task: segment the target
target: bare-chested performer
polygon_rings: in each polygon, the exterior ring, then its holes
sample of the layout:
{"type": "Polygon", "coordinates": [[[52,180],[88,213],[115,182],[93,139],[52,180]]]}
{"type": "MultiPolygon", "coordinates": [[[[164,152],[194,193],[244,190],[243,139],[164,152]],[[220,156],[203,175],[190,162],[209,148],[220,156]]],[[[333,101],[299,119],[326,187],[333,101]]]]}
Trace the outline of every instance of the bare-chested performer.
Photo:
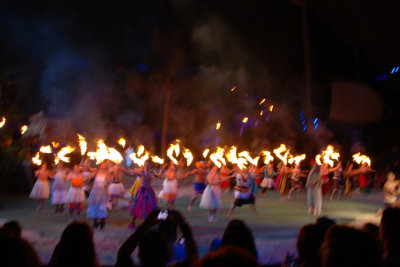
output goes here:
{"type": "Polygon", "coordinates": [[[199,195],[202,195],[206,187],[206,181],[207,171],[203,162],[196,162],[196,165],[195,163],[196,168],[186,173],[185,176],[189,175],[193,175],[195,176],[194,187],[194,194],[191,199],[188,207],[188,211],[192,211],[192,205],[199,195]]]}

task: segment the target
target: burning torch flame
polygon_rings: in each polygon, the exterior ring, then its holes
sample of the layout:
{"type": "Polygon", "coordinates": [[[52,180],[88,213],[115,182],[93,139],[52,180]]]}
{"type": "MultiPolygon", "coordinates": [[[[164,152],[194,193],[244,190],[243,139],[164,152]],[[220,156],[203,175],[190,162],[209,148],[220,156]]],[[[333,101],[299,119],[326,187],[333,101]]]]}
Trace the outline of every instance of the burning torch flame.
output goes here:
{"type": "Polygon", "coordinates": [[[203,152],[203,157],[206,158],[210,150],[209,149],[205,149],[203,152]]]}
{"type": "Polygon", "coordinates": [[[224,157],[223,158],[224,153],[224,149],[220,147],[217,147],[217,151],[214,153],[210,154],[210,158],[213,162],[218,168],[221,168],[222,164],[226,165],[226,161],[224,157]]]}
{"type": "Polygon", "coordinates": [[[251,163],[251,164],[256,166],[258,163],[259,157],[257,157],[253,159],[249,154],[249,152],[245,151],[240,152],[238,155],[240,156],[238,157],[243,157],[247,159],[247,161],[251,163]]]}
{"type": "Polygon", "coordinates": [[[193,160],[193,156],[189,149],[185,149],[183,153],[183,156],[186,158],[187,162],[187,166],[190,166],[193,160]]]}
{"type": "Polygon", "coordinates": [[[81,152],[82,157],[86,152],[87,148],[87,143],[84,137],[78,134],[77,133],[79,140],[79,144],[81,152]]]}
{"type": "MultiPolygon", "coordinates": [[[[176,145],[172,144],[170,144],[170,146],[168,150],[167,151],[167,155],[176,166],[178,163],[177,159],[175,158],[176,156],[177,158],[180,152],[180,147],[178,142],[176,145]],[[175,153],[175,157],[174,156],[174,151],[175,153]]],[[[176,141],[179,142],[179,140],[176,141]]]]}
{"type": "Polygon", "coordinates": [[[241,121],[244,123],[246,123],[248,121],[248,117],[246,117],[241,121]]]}
{"type": "Polygon", "coordinates": [[[234,86],[231,90],[232,93],[236,88],[237,90],[237,86],[234,86]]]}
{"type": "Polygon", "coordinates": [[[39,155],[40,157],[39,152],[37,152],[36,156],[32,158],[32,162],[35,164],[40,166],[42,163],[42,162],[39,157],[39,155]]]}
{"type": "Polygon", "coordinates": [[[265,97],[264,100],[263,98],[259,104],[260,105],[261,105],[266,101],[265,97]]]}
{"type": "Polygon", "coordinates": [[[334,148],[332,145],[328,145],[326,149],[326,150],[323,151],[322,154],[318,154],[315,159],[318,165],[322,165],[322,162],[327,164],[333,167],[334,163],[333,159],[334,160],[338,160],[340,156],[340,154],[336,152],[334,152],[334,148]],[[322,161],[321,163],[321,159],[322,157],[322,161]]]}
{"type": "Polygon", "coordinates": [[[126,142],[127,141],[123,138],[121,138],[118,140],[118,144],[122,146],[124,148],[125,148],[126,142]]]}
{"type": "Polygon", "coordinates": [[[133,160],[134,164],[135,163],[139,166],[141,167],[145,165],[144,164],[149,158],[149,154],[147,151],[142,157],[138,158],[136,153],[133,153],[128,156],[133,160]]]}
{"type": "MultiPolygon", "coordinates": [[[[248,163],[246,159],[241,157],[239,159],[236,154],[237,150],[238,149],[234,146],[232,146],[230,150],[226,155],[227,158],[229,162],[230,162],[237,165],[240,169],[243,169],[248,163]]],[[[258,159],[257,160],[258,162],[258,159]]]]}
{"type": "Polygon", "coordinates": [[[70,158],[68,157],[66,157],[66,155],[72,153],[75,149],[74,147],[68,146],[67,147],[63,147],[57,154],[55,158],[55,164],[58,164],[59,162],[59,160],[66,162],[70,162],[70,158]]]}
{"type": "Polygon", "coordinates": [[[164,160],[157,156],[153,156],[151,157],[153,162],[155,163],[162,164],[164,163],[164,160]]]}
{"type": "Polygon", "coordinates": [[[306,154],[301,154],[303,155],[295,156],[297,157],[290,156],[288,162],[290,164],[296,163],[294,164],[297,165],[306,158],[306,154]]]}
{"type": "Polygon", "coordinates": [[[27,125],[23,125],[20,130],[21,130],[21,135],[22,135],[28,130],[28,126],[27,125]]]}
{"type": "Polygon", "coordinates": [[[58,148],[60,145],[60,143],[55,141],[54,141],[51,143],[54,148],[58,148]]]}
{"type": "Polygon", "coordinates": [[[1,128],[5,125],[6,121],[6,119],[3,115],[2,120],[0,123],[0,128],[1,128]]]}
{"type": "Polygon", "coordinates": [[[88,157],[91,159],[96,159],[96,163],[97,165],[107,159],[114,162],[114,163],[118,163],[122,162],[123,158],[122,156],[116,149],[107,147],[102,139],[100,139],[97,144],[98,146],[96,152],[88,152],[88,157]]]}
{"type": "Polygon", "coordinates": [[[49,145],[47,146],[41,146],[40,148],[40,152],[48,154],[52,153],[51,146],[49,145]]]}
{"type": "Polygon", "coordinates": [[[284,144],[281,144],[279,148],[273,150],[274,154],[286,165],[287,163],[287,159],[289,152],[284,144]],[[286,152],[282,157],[281,153],[285,152],[286,150],[286,152]]]}
{"type": "Polygon", "coordinates": [[[275,106],[271,105],[269,107],[269,111],[272,112],[274,107],[275,106]]]}
{"type": "Polygon", "coordinates": [[[219,130],[221,126],[221,124],[219,120],[216,125],[216,130],[219,130]]]}
{"type": "Polygon", "coordinates": [[[137,156],[139,157],[144,153],[145,149],[143,145],[141,145],[138,147],[137,156]]]}
{"type": "Polygon", "coordinates": [[[359,164],[363,164],[365,163],[369,166],[371,166],[371,161],[369,157],[365,155],[361,155],[359,151],[357,154],[355,154],[352,156],[354,161],[359,164]]]}
{"type": "Polygon", "coordinates": [[[262,116],[264,111],[262,110],[259,115],[262,116]]]}
{"type": "Polygon", "coordinates": [[[262,154],[264,154],[265,158],[264,163],[267,164],[272,161],[274,160],[274,158],[271,154],[271,152],[267,151],[263,151],[262,154]]]}

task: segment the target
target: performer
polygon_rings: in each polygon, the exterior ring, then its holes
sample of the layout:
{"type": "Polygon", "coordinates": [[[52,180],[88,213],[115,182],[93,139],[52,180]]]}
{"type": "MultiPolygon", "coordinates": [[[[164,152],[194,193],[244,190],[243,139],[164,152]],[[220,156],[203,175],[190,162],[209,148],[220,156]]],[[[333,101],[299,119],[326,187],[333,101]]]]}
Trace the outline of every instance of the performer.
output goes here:
{"type": "Polygon", "coordinates": [[[150,170],[150,165],[147,161],[143,167],[134,170],[126,171],[131,175],[137,175],[140,179],[140,186],[137,192],[131,208],[132,221],[128,228],[135,229],[135,222],[136,218],[146,218],[148,214],[152,211],[157,208],[157,203],[155,194],[151,185],[151,181],[155,174],[150,170]]]}
{"type": "Polygon", "coordinates": [[[338,168],[338,166],[334,168],[329,168],[329,166],[327,163],[323,163],[320,168],[321,178],[323,182],[322,189],[323,196],[330,192],[330,191],[332,187],[332,182],[330,178],[329,177],[329,173],[333,172],[334,171],[338,168]]]}
{"type": "Polygon", "coordinates": [[[166,203],[166,209],[172,209],[174,208],[174,204],[177,196],[178,186],[178,181],[176,175],[176,167],[172,161],[171,161],[165,173],[166,178],[164,180],[162,189],[159,195],[159,198],[164,200],[166,203]]]}
{"type": "Polygon", "coordinates": [[[338,199],[340,199],[344,189],[344,180],[342,176],[343,172],[342,163],[340,160],[337,165],[337,169],[334,171],[333,175],[334,189],[331,195],[330,200],[333,200],[336,192],[339,191],[338,195],[338,199]]]}
{"type": "Polygon", "coordinates": [[[219,176],[218,170],[217,166],[213,166],[207,175],[206,179],[207,179],[208,184],[202,196],[200,204],[200,207],[208,210],[209,217],[208,221],[211,222],[216,222],[217,220],[216,216],[216,212],[221,206],[221,190],[220,186],[221,180],[219,176]]]}
{"type": "Polygon", "coordinates": [[[206,183],[205,183],[207,172],[205,169],[204,163],[202,162],[196,162],[195,166],[196,168],[186,173],[185,176],[190,175],[195,175],[194,188],[194,194],[191,199],[188,207],[188,211],[192,211],[192,205],[199,195],[202,195],[206,187],[206,183]]]}
{"type": "Polygon", "coordinates": [[[243,205],[250,204],[253,206],[254,212],[256,212],[255,205],[255,199],[253,194],[250,189],[249,185],[250,185],[249,173],[247,169],[247,168],[242,169],[241,171],[238,167],[235,172],[236,174],[236,184],[234,193],[235,199],[227,215],[229,219],[233,211],[236,207],[240,207],[243,205]]]}
{"type": "Polygon", "coordinates": [[[76,212],[79,218],[81,212],[84,207],[85,198],[85,194],[83,186],[85,180],[89,179],[92,175],[92,173],[83,173],[83,168],[79,165],[75,165],[72,172],[67,176],[67,180],[70,180],[70,185],[69,190],[67,196],[66,202],[69,206],[69,214],[70,218],[69,221],[72,222],[74,218],[74,212],[76,212]]]}
{"type": "Polygon", "coordinates": [[[251,193],[256,193],[257,191],[256,179],[258,179],[258,167],[253,164],[251,164],[248,169],[249,181],[249,186],[251,193]]]}
{"type": "Polygon", "coordinates": [[[105,220],[107,216],[107,210],[108,196],[107,187],[111,180],[111,175],[110,171],[107,165],[110,163],[107,161],[103,161],[98,167],[94,178],[93,187],[89,195],[88,201],[88,205],[87,216],[89,219],[93,219],[93,228],[101,227],[99,229],[103,229],[105,225],[105,220]]]}
{"type": "Polygon", "coordinates": [[[273,162],[270,162],[265,166],[264,171],[264,177],[260,185],[262,189],[261,190],[261,195],[263,196],[268,189],[273,190],[274,188],[274,183],[273,176],[274,178],[277,174],[277,173],[274,169],[274,167],[273,162]]]}
{"type": "Polygon", "coordinates": [[[222,164],[222,166],[220,170],[221,174],[221,181],[222,179],[221,186],[221,190],[224,191],[228,188],[229,188],[231,183],[231,179],[225,179],[231,172],[232,174],[232,170],[227,167],[225,166],[227,165],[222,164]]]}
{"type": "Polygon", "coordinates": [[[125,189],[122,182],[122,176],[121,163],[117,163],[114,167],[113,175],[111,180],[111,184],[109,185],[108,190],[110,208],[112,211],[116,205],[118,201],[118,199],[122,198],[125,191],[125,189]]]}
{"type": "Polygon", "coordinates": [[[397,196],[399,193],[400,180],[395,180],[395,174],[392,172],[390,172],[387,177],[387,181],[385,183],[383,187],[384,198],[385,206],[388,207],[393,207],[397,199],[397,196]]]}
{"type": "Polygon", "coordinates": [[[360,174],[358,178],[359,184],[359,193],[369,193],[370,178],[369,173],[374,171],[369,167],[367,163],[363,163],[358,171],[360,174]]]}
{"type": "Polygon", "coordinates": [[[306,184],[307,192],[307,197],[309,209],[309,213],[314,215],[316,216],[320,215],[320,214],[322,210],[322,204],[323,200],[322,195],[322,183],[323,185],[322,177],[320,171],[320,166],[315,163],[314,163],[308,176],[306,184]]]}
{"type": "Polygon", "coordinates": [[[284,166],[283,162],[279,162],[277,166],[277,171],[278,169],[277,174],[278,172],[277,176],[274,186],[275,191],[278,191],[279,193],[281,185],[281,181],[283,177],[283,173],[284,169],[283,166],[284,166]]]}
{"type": "Polygon", "coordinates": [[[291,198],[292,193],[296,190],[298,190],[297,196],[302,190],[303,186],[303,182],[301,181],[301,177],[306,177],[306,175],[302,173],[301,169],[299,164],[296,164],[294,168],[291,172],[291,188],[288,195],[288,200],[292,199],[291,198]]]}
{"type": "Polygon", "coordinates": [[[43,209],[46,209],[46,204],[48,197],[49,199],[50,192],[49,179],[54,176],[53,175],[51,171],[47,167],[47,163],[43,163],[41,167],[35,172],[37,179],[32,190],[30,194],[30,198],[32,199],[36,199],[37,201],[37,208],[35,209],[39,210],[40,208],[40,204],[42,201],[43,205],[43,209]]]}
{"type": "Polygon", "coordinates": [[[280,171],[281,173],[281,178],[279,191],[280,193],[280,198],[281,200],[285,200],[286,199],[285,195],[289,192],[289,181],[288,176],[290,175],[291,171],[291,169],[287,166],[284,164],[283,164],[280,171]]]}
{"type": "Polygon", "coordinates": [[[64,167],[63,163],[59,162],[54,178],[54,182],[52,186],[52,204],[55,205],[55,212],[57,215],[61,215],[63,213],[64,209],[64,204],[66,203],[66,199],[68,190],[68,187],[66,181],[67,175],[67,171],[64,167]]]}

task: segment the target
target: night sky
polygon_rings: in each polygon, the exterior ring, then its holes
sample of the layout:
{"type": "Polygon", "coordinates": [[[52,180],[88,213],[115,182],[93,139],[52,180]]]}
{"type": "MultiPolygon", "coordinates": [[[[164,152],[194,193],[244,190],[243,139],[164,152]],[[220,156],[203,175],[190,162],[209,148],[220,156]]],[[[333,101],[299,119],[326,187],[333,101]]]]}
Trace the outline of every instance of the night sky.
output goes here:
{"type": "MultiPolygon", "coordinates": [[[[46,116],[69,122],[75,131],[93,138],[114,138],[123,135],[134,144],[143,143],[157,151],[160,145],[164,101],[167,90],[171,90],[168,131],[168,140],[179,138],[190,147],[205,147],[215,144],[215,122],[221,120],[220,144],[238,144],[251,150],[261,147],[275,147],[280,143],[286,143],[299,151],[318,150],[332,141],[344,150],[358,149],[384,156],[388,153],[397,153],[400,134],[398,97],[400,72],[391,74],[392,70],[400,64],[400,22],[397,17],[400,7],[399,1],[325,0],[321,1],[281,0],[247,1],[161,1],[121,1],[84,3],[77,1],[2,1],[0,12],[0,75],[1,82],[0,111],[16,123],[27,123],[29,116],[43,110],[46,116]],[[341,121],[330,118],[331,100],[331,84],[337,81],[352,81],[361,83],[377,94],[377,101],[384,107],[380,120],[370,123],[341,121]],[[312,90],[312,116],[307,122],[305,131],[301,123],[301,112],[306,109],[306,98],[304,52],[303,5],[307,1],[310,70],[312,90]],[[249,117],[249,121],[241,132],[243,117],[249,117]],[[265,97],[268,102],[262,106],[258,104],[265,97]],[[320,122],[314,131],[314,118],[320,122]],[[274,112],[268,112],[269,105],[274,105],[274,112]],[[259,116],[260,110],[265,110],[264,116],[259,116]]],[[[355,101],[364,101],[362,93],[355,101]]]]}

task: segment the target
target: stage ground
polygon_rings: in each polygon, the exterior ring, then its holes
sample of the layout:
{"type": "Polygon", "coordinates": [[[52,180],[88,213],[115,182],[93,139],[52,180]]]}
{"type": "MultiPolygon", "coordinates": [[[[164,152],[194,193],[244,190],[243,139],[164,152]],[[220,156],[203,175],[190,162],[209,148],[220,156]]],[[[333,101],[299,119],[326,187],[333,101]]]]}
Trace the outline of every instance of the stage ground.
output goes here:
{"type": "MultiPolygon", "coordinates": [[[[297,199],[281,201],[277,193],[268,193],[263,197],[256,193],[257,214],[256,215],[248,205],[234,211],[232,218],[237,219],[243,219],[253,231],[261,263],[266,264],[280,263],[288,251],[292,254],[296,254],[296,240],[299,229],[302,225],[314,222],[316,218],[308,214],[305,193],[301,194],[297,199]]],[[[23,227],[23,237],[33,243],[43,262],[47,262],[51,256],[54,248],[68,222],[68,215],[56,216],[52,206],[45,210],[35,211],[36,202],[25,196],[3,196],[0,200],[0,224],[12,219],[20,221],[23,227]]],[[[229,192],[223,194],[223,208],[218,211],[218,223],[207,223],[207,212],[198,207],[199,198],[191,212],[187,212],[187,205],[192,193],[191,186],[185,186],[180,189],[180,196],[176,203],[176,209],[183,213],[193,230],[201,256],[206,252],[212,239],[216,237],[221,237],[228,222],[226,215],[233,199],[233,194],[229,192]]],[[[366,222],[379,223],[380,218],[376,214],[377,210],[383,207],[382,200],[382,192],[375,192],[368,195],[356,195],[351,199],[345,199],[338,201],[325,201],[322,215],[335,219],[339,224],[351,224],[355,226],[360,226],[366,222]]],[[[96,230],[94,236],[97,254],[101,264],[109,266],[114,264],[117,251],[120,245],[132,232],[127,227],[131,216],[125,211],[109,212],[105,230],[96,230]]]]}

